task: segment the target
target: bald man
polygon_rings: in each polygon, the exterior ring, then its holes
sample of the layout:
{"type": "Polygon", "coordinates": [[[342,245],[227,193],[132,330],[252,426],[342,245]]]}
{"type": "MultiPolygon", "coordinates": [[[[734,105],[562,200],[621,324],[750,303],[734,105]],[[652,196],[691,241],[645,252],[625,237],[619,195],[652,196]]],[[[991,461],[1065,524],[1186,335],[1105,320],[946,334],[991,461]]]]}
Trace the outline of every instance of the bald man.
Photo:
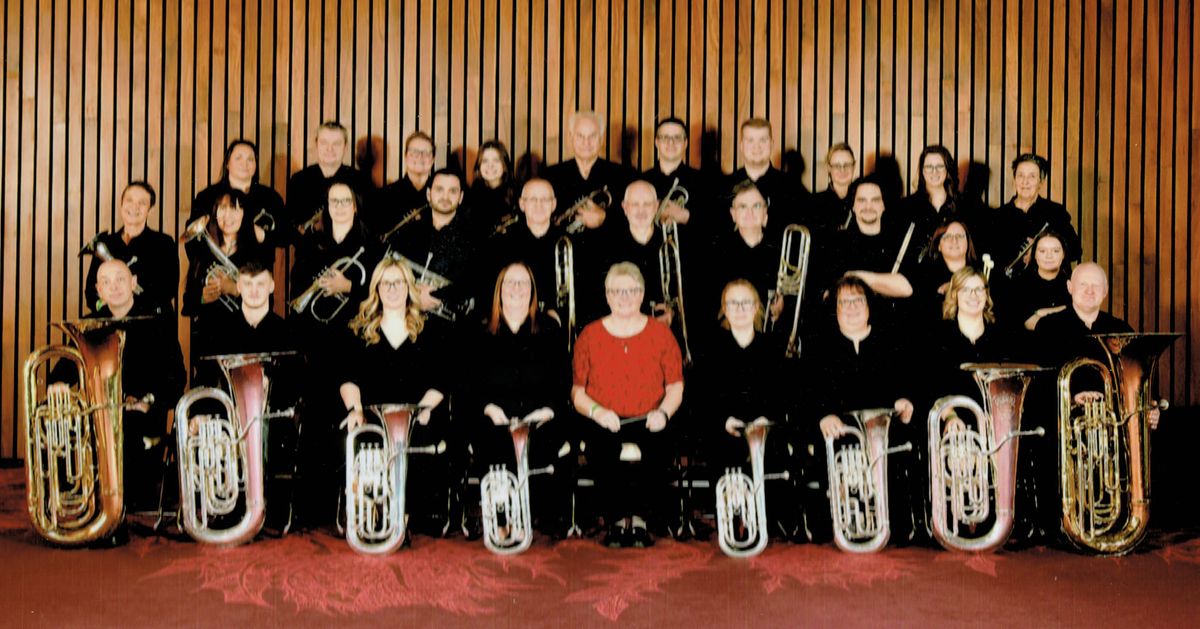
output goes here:
{"type": "Polygon", "coordinates": [[[582,254],[576,253],[576,267],[583,266],[586,282],[580,289],[587,313],[580,325],[608,313],[604,294],[604,276],[612,265],[621,262],[631,262],[638,267],[646,281],[643,311],[658,317],[664,323],[670,325],[671,315],[662,305],[664,300],[659,279],[659,251],[662,245],[662,234],[655,221],[658,205],[657,193],[652,183],[638,179],[624,188],[621,203],[624,221],[598,233],[591,239],[583,239],[582,254]]]}
{"type": "Polygon", "coordinates": [[[496,278],[500,270],[512,262],[523,261],[530,267],[543,308],[548,311],[554,309],[555,283],[555,246],[564,233],[561,227],[554,226],[551,218],[557,206],[557,200],[553,187],[547,180],[535,177],[526,182],[522,188],[518,203],[522,221],[502,234],[492,238],[487,244],[487,261],[479,282],[479,292],[476,303],[490,303],[496,278]]]}
{"type": "Polygon", "coordinates": [[[1095,262],[1088,262],[1075,267],[1067,286],[1071,299],[1071,305],[1060,312],[1048,315],[1040,320],[1035,327],[1035,333],[1039,338],[1039,346],[1046,350],[1045,363],[1049,366],[1060,367],[1067,362],[1081,356],[1095,356],[1100,350],[1098,344],[1087,336],[1095,334],[1125,333],[1134,331],[1126,322],[1102,310],[1108,295],[1108,279],[1104,270],[1095,262]]]}

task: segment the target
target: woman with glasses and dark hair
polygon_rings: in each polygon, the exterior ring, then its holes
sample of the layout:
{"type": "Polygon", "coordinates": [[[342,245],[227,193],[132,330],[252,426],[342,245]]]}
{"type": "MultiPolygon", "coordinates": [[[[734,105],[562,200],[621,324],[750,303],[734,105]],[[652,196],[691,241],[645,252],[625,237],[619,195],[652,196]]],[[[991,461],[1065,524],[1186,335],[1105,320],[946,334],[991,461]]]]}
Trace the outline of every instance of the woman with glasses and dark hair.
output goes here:
{"type": "Polygon", "coordinates": [[[918,323],[931,323],[941,320],[943,302],[953,274],[968,265],[975,265],[977,261],[974,243],[970,232],[963,221],[953,220],[935,229],[929,243],[928,254],[921,263],[914,278],[914,304],[917,309],[918,323]]]}
{"type": "Polygon", "coordinates": [[[977,216],[973,208],[964,207],[959,197],[957,164],[948,149],[941,145],[931,145],[922,150],[918,162],[918,179],[916,189],[910,196],[906,197],[901,205],[902,211],[890,218],[897,219],[896,226],[906,228],[908,223],[915,223],[914,236],[916,242],[925,243],[936,228],[952,220],[959,220],[972,227],[977,216]]]}
{"type": "Polygon", "coordinates": [[[242,193],[247,220],[264,231],[267,243],[277,247],[286,247],[291,241],[290,222],[284,212],[283,198],[272,188],[260,183],[257,165],[257,145],[248,139],[234,139],[228,146],[223,157],[220,178],[217,182],[200,191],[196,196],[187,223],[189,224],[212,208],[216,200],[225,190],[236,190],[242,193]]]}

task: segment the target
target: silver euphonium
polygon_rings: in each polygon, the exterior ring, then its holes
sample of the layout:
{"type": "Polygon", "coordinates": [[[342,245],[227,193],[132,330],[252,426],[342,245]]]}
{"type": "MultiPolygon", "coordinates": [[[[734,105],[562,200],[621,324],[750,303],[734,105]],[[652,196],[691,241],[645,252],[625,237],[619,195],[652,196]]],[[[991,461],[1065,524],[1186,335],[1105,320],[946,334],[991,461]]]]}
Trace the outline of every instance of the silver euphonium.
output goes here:
{"type": "Polygon", "coordinates": [[[831,511],[835,544],[844,552],[861,553],[875,552],[885,547],[890,536],[888,501],[887,454],[912,450],[912,444],[907,442],[893,448],[888,448],[888,431],[894,408],[853,410],[848,413],[856,420],[856,426],[846,426],[843,437],[825,437],[825,443],[831,511]],[[835,443],[840,440],[850,441],[835,449],[835,443]]]}
{"type": "Polygon", "coordinates": [[[1043,370],[1035,365],[1019,364],[987,364],[965,363],[960,367],[974,372],[974,378],[982,393],[984,407],[965,395],[946,396],[935,402],[928,416],[931,495],[931,526],[935,538],[947,549],[974,552],[990,552],[1005,544],[1014,524],[1017,465],[1017,436],[1045,435],[1043,428],[1022,432],[1020,425],[1023,402],[1031,373],[1043,370]],[[966,409],[973,415],[975,426],[951,419],[943,426],[943,413],[951,409],[966,409]],[[995,513],[992,527],[978,535],[967,534],[995,513]]]}
{"type": "Polygon", "coordinates": [[[412,418],[424,408],[411,404],[373,405],[364,409],[364,423],[350,431],[345,441],[345,501],[346,523],[345,532],[347,543],[357,552],[370,555],[390,554],[401,546],[406,535],[407,519],[405,508],[405,496],[407,476],[407,455],[411,453],[442,453],[445,449],[445,441],[433,446],[417,448],[409,447],[412,418]],[[379,418],[379,425],[365,423],[372,414],[379,418]]]}
{"type": "MultiPolygon", "coordinates": [[[[88,254],[93,255],[101,261],[105,262],[116,259],[107,246],[101,239],[102,233],[98,233],[85,245],[80,250],[78,256],[81,257],[88,254]]],[[[139,285],[135,285],[132,290],[135,295],[141,295],[144,289],[139,285]]],[[[132,267],[137,261],[137,256],[132,256],[126,263],[127,267],[132,267]]]]}
{"type": "Polygon", "coordinates": [[[690,349],[683,294],[682,262],[678,224],[672,221],[661,224],[663,240],[659,250],[659,264],[661,288],[665,307],[676,312],[678,317],[683,345],[685,364],[693,364],[692,355],[690,349]]]}
{"type": "Polygon", "coordinates": [[[362,263],[358,259],[365,252],[365,248],[360,246],[354,256],[345,256],[336,260],[330,265],[318,273],[312,284],[300,295],[289,303],[290,307],[294,312],[299,313],[309,310],[314,320],[324,324],[332,321],[349,301],[347,294],[339,293],[330,293],[320,286],[320,279],[332,270],[343,274],[352,267],[359,271],[359,283],[366,283],[367,273],[362,263]]]}
{"type": "MultiPolygon", "coordinates": [[[[215,260],[210,266],[206,274],[206,283],[211,280],[214,275],[223,275],[231,279],[236,280],[238,276],[238,268],[213,240],[207,232],[207,227],[210,217],[206,215],[194,221],[187,228],[185,234],[187,240],[203,239],[215,260]]],[[[235,312],[241,308],[237,299],[230,295],[222,293],[219,300],[230,312],[235,312]]]]}
{"type": "Polygon", "coordinates": [[[729,468],[717,482],[716,491],[716,510],[719,547],[727,556],[743,558],[751,557],[763,552],[768,542],[768,525],[765,506],[765,480],[786,479],[790,476],[787,471],[776,474],[764,474],[766,436],[772,422],[764,421],[754,421],[745,426],[744,434],[748,444],[752,476],[748,476],[739,468],[729,468]]]}
{"type": "Polygon", "coordinates": [[[567,336],[567,351],[571,352],[576,330],[576,315],[574,257],[573,245],[569,237],[564,235],[556,242],[555,253],[556,308],[560,314],[566,318],[565,325],[567,336]]]}
{"type": "Polygon", "coordinates": [[[503,465],[492,465],[480,484],[484,545],[496,554],[515,554],[525,551],[532,543],[533,533],[529,491],[529,476],[554,472],[553,465],[530,471],[528,447],[530,429],[554,417],[552,412],[535,411],[520,419],[510,419],[509,428],[512,436],[517,465],[516,475],[503,465]]]}
{"type": "Polygon", "coordinates": [[[580,211],[590,202],[594,204],[601,209],[605,209],[612,204],[613,198],[606,185],[601,188],[581,197],[566,210],[554,219],[554,225],[565,229],[567,233],[574,234],[583,230],[585,226],[582,219],[579,215],[580,211]]]}
{"type": "MultiPolygon", "coordinates": [[[[785,351],[788,358],[799,358],[801,350],[799,334],[800,315],[806,281],[811,245],[811,235],[806,227],[796,224],[790,224],[783,231],[776,286],[768,301],[777,297],[795,296],[795,304],[788,341],[785,351]],[[795,258],[792,257],[793,247],[793,239],[798,239],[795,249],[795,258]]],[[[770,331],[773,326],[773,321],[769,316],[766,322],[766,330],[770,331]]]]}
{"type": "Polygon", "coordinates": [[[207,358],[218,361],[231,392],[211,387],[191,389],[180,398],[175,411],[175,432],[177,441],[181,515],[185,531],[196,541],[224,546],[234,546],[250,541],[261,529],[265,519],[265,475],[267,420],[277,417],[293,417],[294,409],[272,412],[268,410],[269,386],[264,367],[272,361],[273,354],[232,354],[207,358]],[[191,415],[191,406],[202,400],[211,400],[222,405],[225,414],[191,415]]]}

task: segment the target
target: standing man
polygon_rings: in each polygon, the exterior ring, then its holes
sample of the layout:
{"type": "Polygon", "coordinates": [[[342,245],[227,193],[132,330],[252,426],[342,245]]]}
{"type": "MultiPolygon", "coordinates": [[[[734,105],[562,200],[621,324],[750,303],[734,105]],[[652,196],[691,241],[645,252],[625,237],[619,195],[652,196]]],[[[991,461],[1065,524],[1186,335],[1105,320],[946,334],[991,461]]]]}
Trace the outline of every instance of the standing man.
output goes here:
{"type": "Polygon", "coordinates": [[[740,137],[739,148],[743,163],[728,179],[725,189],[727,194],[738,182],[748,179],[754,182],[767,201],[774,220],[768,237],[778,239],[787,224],[804,222],[799,204],[807,199],[807,190],[770,163],[773,151],[772,129],[770,123],[762,118],[749,118],[740,125],[740,137]]]}
{"type": "Polygon", "coordinates": [[[633,176],[625,167],[600,157],[600,149],[603,138],[603,122],[599,115],[591,111],[579,111],[572,115],[569,123],[570,137],[574,157],[548,168],[546,177],[554,187],[556,197],[560,200],[558,212],[555,217],[556,224],[563,223],[563,227],[576,222],[588,229],[598,229],[605,221],[608,213],[605,208],[586,197],[606,187],[609,195],[615,202],[633,176]],[[578,216],[562,221],[563,214],[571,210],[579,202],[578,216]]]}
{"type": "Polygon", "coordinates": [[[700,172],[684,162],[688,146],[688,131],[685,123],[680,118],[670,117],[660,121],[656,127],[655,138],[656,157],[654,166],[642,174],[642,178],[654,186],[659,199],[665,199],[672,188],[677,184],[687,192],[688,202],[683,205],[672,202],[663,203],[659,221],[672,221],[682,226],[688,226],[683,233],[705,234],[702,238],[706,241],[724,223],[723,219],[710,213],[713,209],[708,203],[711,193],[700,172]]]}
{"type": "Polygon", "coordinates": [[[385,186],[379,193],[378,201],[374,203],[369,214],[368,227],[376,234],[382,237],[390,231],[406,216],[411,212],[426,205],[428,201],[428,194],[432,180],[431,174],[435,158],[434,146],[431,136],[423,131],[418,130],[413,132],[404,140],[404,172],[400,179],[385,186]]]}
{"type": "Polygon", "coordinates": [[[130,268],[139,270],[140,281],[135,288],[144,306],[161,307],[164,311],[173,310],[179,282],[179,265],[176,241],[170,235],[147,228],[147,216],[156,201],[155,190],[146,181],[134,181],[129,183],[120,198],[120,212],[122,227],[117,231],[99,233],[85,251],[94,254],[86,278],[85,296],[88,309],[96,313],[106,305],[97,287],[99,269],[106,259],[101,251],[106,251],[111,258],[122,261],[130,268]]]}
{"type": "Polygon", "coordinates": [[[311,228],[312,222],[322,208],[330,185],[336,182],[346,183],[361,198],[370,198],[372,187],[368,176],[353,167],[343,163],[349,138],[347,129],[336,121],[325,121],[319,127],[315,138],[317,162],[295,173],[289,180],[287,187],[287,213],[293,225],[303,233],[311,228]]]}

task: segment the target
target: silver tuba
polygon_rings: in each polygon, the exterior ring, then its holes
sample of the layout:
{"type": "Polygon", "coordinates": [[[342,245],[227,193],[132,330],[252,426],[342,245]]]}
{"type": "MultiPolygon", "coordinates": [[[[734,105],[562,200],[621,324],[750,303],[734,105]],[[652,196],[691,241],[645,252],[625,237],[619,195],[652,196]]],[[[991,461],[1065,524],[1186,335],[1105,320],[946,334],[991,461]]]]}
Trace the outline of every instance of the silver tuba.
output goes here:
{"type": "Polygon", "coordinates": [[[484,545],[496,554],[515,554],[525,551],[532,543],[533,532],[529,493],[529,477],[536,474],[553,473],[553,466],[533,470],[529,469],[528,443],[530,430],[553,417],[553,411],[546,412],[535,411],[520,419],[511,419],[509,425],[515,451],[517,466],[516,475],[503,465],[492,465],[480,484],[484,545]]]}
{"type": "Polygon", "coordinates": [[[935,402],[928,416],[929,454],[931,493],[931,525],[934,537],[947,549],[971,552],[990,552],[1005,544],[1014,524],[1017,465],[1017,436],[1044,435],[1044,428],[1021,432],[1020,425],[1024,397],[1033,372],[1043,371],[1039,366],[1023,364],[987,364],[965,363],[960,368],[972,371],[983,396],[984,407],[965,395],[946,396],[935,402]],[[952,420],[944,430],[942,414],[954,408],[970,410],[976,428],[952,420]],[[966,536],[964,529],[972,530],[991,516],[994,508],[994,522],[990,529],[977,536],[966,536]]]}
{"type": "Polygon", "coordinates": [[[748,444],[752,476],[748,476],[738,468],[729,468],[717,482],[716,491],[716,510],[719,547],[727,556],[742,558],[752,557],[762,552],[768,543],[768,528],[765,505],[765,480],[786,479],[790,476],[787,471],[776,474],[765,474],[764,469],[766,436],[772,422],[756,421],[746,425],[744,432],[748,444]]]}
{"type": "Polygon", "coordinates": [[[850,411],[858,426],[845,426],[846,433],[842,438],[852,442],[835,449],[836,438],[825,437],[830,503],[835,544],[844,552],[869,553],[878,551],[886,545],[890,536],[888,501],[887,454],[912,450],[912,444],[907,442],[893,448],[888,448],[888,429],[895,409],[879,408],[850,411]]]}
{"type": "Polygon", "coordinates": [[[362,263],[358,259],[365,252],[365,248],[360,246],[354,256],[339,258],[319,273],[310,286],[300,295],[289,303],[291,309],[298,314],[309,310],[314,320],[324,324],[334,320],[350,299],[346,294],[328,292],[320,286],[320,279],[332,270],[342,273],[351,268],[356,268],[359,273],[360,282],[366,283],[367,273],[362,263]]]}
{"type": "Polygon", "coordinates": [[[1076,547],[1104,554],[1122,554],[1134,549],[1144,536],[1148,522],[1150,497],[1149,448],[1146,414],[1153,407],[1166,408],[1166,401],[1150,402],[1149,387],[1158,358],[1181,335],[1174,333],[1127,333],[1094,336],[1105,350],[1106,364],[1090,358],[1079,358],[1062,367],[1058,381],[1059,401],[1059,448],[1062,500],[1062,530],[1076,547]],[[1094,369],[1104,382],[1104,399],[1079,406],[1074,403],[1071,388],[1072,375],[1079,369],[1094,369]]]}
{"type": "Polygon", "coordinates": [[[682,263],[678,225],[674,221],[661,224],[663,241],[659,251],[659,264],[661,288],[664,304],[669,311],[675,311],[678,317],[683,345],[685,363],[690,365],[693,361],[690,349],[683,294],[682,263]]]}
{"type": "Polygon", "coordinates": [[[185,531],[196,541],[224,546],[234,546],[250,541],[261,530],[265,517],[265,474],[267,419],[293,416],[293,409],[276,412],[268,412],[269,383],[263,370],[276,354],[237,354],[207,357],[218,362],[228,383],[231,393],[210,386],[190,390],[181,397],[175,411],[181,517],[185,531]],[[224,415],[191,415],[191,406],[205,398],[223,405],[224,415]]]}
{"type": "MultiPolygon", "coordinates": [[[[811,235],[806,227],[796,224],[790,224],[784,229],[781,246],[776,286],[768,302],[779,296],[794,296],[796,299],[786,351],[787,358],[798,358],[801,351],[799,335],[800,316],[811,248],[811,235]],[[795,258],[792,257],[794,239],[798,240],[795,249],[795,258]]],[[[772,328],[772,321],[769,316],[766,323],[767,332],[772,328]]]]}
{"type": "Polygon", "coordinates": [[[405,492],[407,476],[407,455],[411,453],[439,453],[445,451],[445,443],[421,448],[408,447],[413,416],[424,408],[410,403],[368,406],[364,411],[379,417],[380,425],[366,423],[353,429],[346,437],[345,450],[346,472],[345,481],[346,541],[358,553],[373,555],[390,554],[402,545],[406,532],[405,492]]]}
{"type": "MultiPolygon", "coordinates": [[[[206,283],[215,275],[221,274],[236,281],[239,273],[237,267],[213,240],[207,232],[207,227],[210,217],[206,215],[200,217],[188,226],[185,233],[186,240],[202,239],[209,249],[215,260],[210,266],[206,275],[206,283]]],[[[230,312],[237,312],[240,308],[239,301],[231,295],[222,293],[219,300],[230,312]]]]}
{"type": "Polygon", "coordinates": [[[573,245],[569,237],[564,235],[556,242],[555,253],[556,309],[565,316],[565,327],[567,335],[567,352],[571,351],[575,336],[576,324],[576,315],[574,257],[573,245]]]}

